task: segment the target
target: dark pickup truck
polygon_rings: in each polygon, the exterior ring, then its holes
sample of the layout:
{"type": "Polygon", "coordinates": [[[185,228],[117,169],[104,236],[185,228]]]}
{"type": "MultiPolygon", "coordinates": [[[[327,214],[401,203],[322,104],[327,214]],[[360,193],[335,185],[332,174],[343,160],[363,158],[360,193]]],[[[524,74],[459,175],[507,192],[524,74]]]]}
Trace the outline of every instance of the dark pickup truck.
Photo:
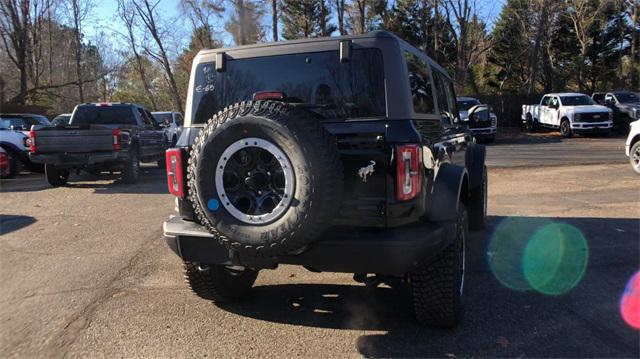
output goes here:
{"type": "Polygon", "coordinates": [[[30,157],[32,162],[44,164],[47,181],[54,186],[66,185],[71,170],[83,170],[93,174],[104,171],[121,172],[124,182],[133,183],[137,181],[140,171],[140,162],[157,162],[158,166],[164,167],[164,152],[167,146],[163,129],[154,121],[149,111],[140,105],[124,103],[79,104],[75,109],[68,125],[48,126],[34,126],[29,134],[30,157]]]}

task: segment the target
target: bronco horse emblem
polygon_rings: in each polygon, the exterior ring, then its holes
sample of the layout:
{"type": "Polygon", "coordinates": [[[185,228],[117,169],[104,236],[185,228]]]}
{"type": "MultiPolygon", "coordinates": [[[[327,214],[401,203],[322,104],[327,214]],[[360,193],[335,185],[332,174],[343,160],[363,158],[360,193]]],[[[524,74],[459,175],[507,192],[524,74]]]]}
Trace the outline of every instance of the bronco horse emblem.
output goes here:
{"type": "Polygon", "coordinates": [[[358,174],[362,179],[365,184],[367,181],[367,176],[371,175],[375,172],[374,167],[376,163],[375,161],[371,160],[369,165],[361,168],[358,170],[358,174]]]}

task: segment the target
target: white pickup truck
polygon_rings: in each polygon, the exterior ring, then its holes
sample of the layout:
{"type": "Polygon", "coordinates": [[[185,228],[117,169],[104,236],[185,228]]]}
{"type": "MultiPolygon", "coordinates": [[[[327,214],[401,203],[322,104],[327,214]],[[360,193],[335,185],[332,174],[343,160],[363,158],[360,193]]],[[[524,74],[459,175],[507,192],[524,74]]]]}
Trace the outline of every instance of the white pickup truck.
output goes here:
{"type": "Polygon", "coordinates": [[[534,131],[539,127],[545,127],[559,129],[560,133],[565,137],[570,137],[575,133],[591,134],[596,133],[608,134],[611,130],[613,126],[613,112],[608,108],[604,106],[598,105],[588,96],[580,93],[553,93],[544,95],[539,105],[523,105],[522,110],[522,122],[528,131],[534,131]]]}

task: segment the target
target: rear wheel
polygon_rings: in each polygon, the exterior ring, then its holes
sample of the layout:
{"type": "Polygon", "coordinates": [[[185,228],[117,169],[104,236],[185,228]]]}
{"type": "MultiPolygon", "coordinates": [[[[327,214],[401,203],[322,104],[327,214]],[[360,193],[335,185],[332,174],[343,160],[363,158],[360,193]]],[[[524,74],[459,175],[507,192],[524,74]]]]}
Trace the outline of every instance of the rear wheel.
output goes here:
{"type": "Polygon", "coordinates": [[[640,175],[640,141],[637,141],[631,148],[629,157],[631,166],[636,173],[636,174],[640,175]]]}
{"type": "Polygon", "coordinates": [[[258,275],[258,271],[247,268],[239,268],[190,262],[184,262],[185,273],[185,277],[193,292],[201,298],[214,301],[219,303],[236,301],[242,299],[247,295],[254,283],[258,275]]]}
{"type": "Polygon", "coordinates": [[[49,184],[55,187],[62,186],[66,185],[68,181],[69,175],[69,169],[62,169],[50,164],[45,164],[45,176],[49,184]]]}
{"type": "Polygon", "coordinates": [[[560,128],[560,132],[562,136],[566,138],[570,138],[572,137],[572,133],[570,123],[568,119],[564,119],[561,121],[560,128]]]}
{"type": "Polygon", "coordinates": [[[454,242],[449,246],[432,261],[420,266],[410,273],[410,278],[412,289],[414,310],[417,319],[420,323],[432,326],[446,328],[453,328],[459,323],[462,315],[462,301],[464,285],[465,257],[465,242],[468,235],[467,213],[463,204],[459,202],[459,211],[456,226],[454,242]]]}
{"type": "Polygon", "coordinates": [[[526,121],[525,125],[527,132],[535,132],[536,128],[536,125],[531,115],[527,113],[526,117],[526,121]]]}
{"type": "Polygon", "coordinates": [[[140,161],[139,156],[137,150],[132,150],[130,155],[130,159],[125,163],[125,167],[123,171],[123,182],[128,183],[134,183],[138,180],[140,172],[140,161]]]}

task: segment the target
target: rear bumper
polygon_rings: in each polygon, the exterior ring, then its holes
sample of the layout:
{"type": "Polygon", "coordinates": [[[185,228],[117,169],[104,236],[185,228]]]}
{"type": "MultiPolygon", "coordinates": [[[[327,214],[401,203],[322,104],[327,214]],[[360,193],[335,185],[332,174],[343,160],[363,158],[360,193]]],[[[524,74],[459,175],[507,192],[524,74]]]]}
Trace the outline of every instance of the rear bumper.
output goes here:
{"type": "Polygon", "coordinates": [[[170,248],[183,260],[210,264],[239,265],[255,268],[273,268],[280,264],[300,265],[318,271],[354,273],[404,274],[420,263],[428,260],[442,251],[455,237],[455,223],[425,224],[384,230],[378,229],[334,228],[299,254],[268,258],[246,258],[236,255],[231,256],[227,248],[220,244],[204,227],[177,217],[173,217],[164,223],[164,236],[170,248]]]}
{"type": "Polygon", "coordinates": [[[97,152],[93,153],[67,153],[37,154],[30,153],[29,157],[33,163],[49,164],[62,167],[81,167],[104,163],[126,161],[128,158],[128,153],[122,152],[97,152]]]}

